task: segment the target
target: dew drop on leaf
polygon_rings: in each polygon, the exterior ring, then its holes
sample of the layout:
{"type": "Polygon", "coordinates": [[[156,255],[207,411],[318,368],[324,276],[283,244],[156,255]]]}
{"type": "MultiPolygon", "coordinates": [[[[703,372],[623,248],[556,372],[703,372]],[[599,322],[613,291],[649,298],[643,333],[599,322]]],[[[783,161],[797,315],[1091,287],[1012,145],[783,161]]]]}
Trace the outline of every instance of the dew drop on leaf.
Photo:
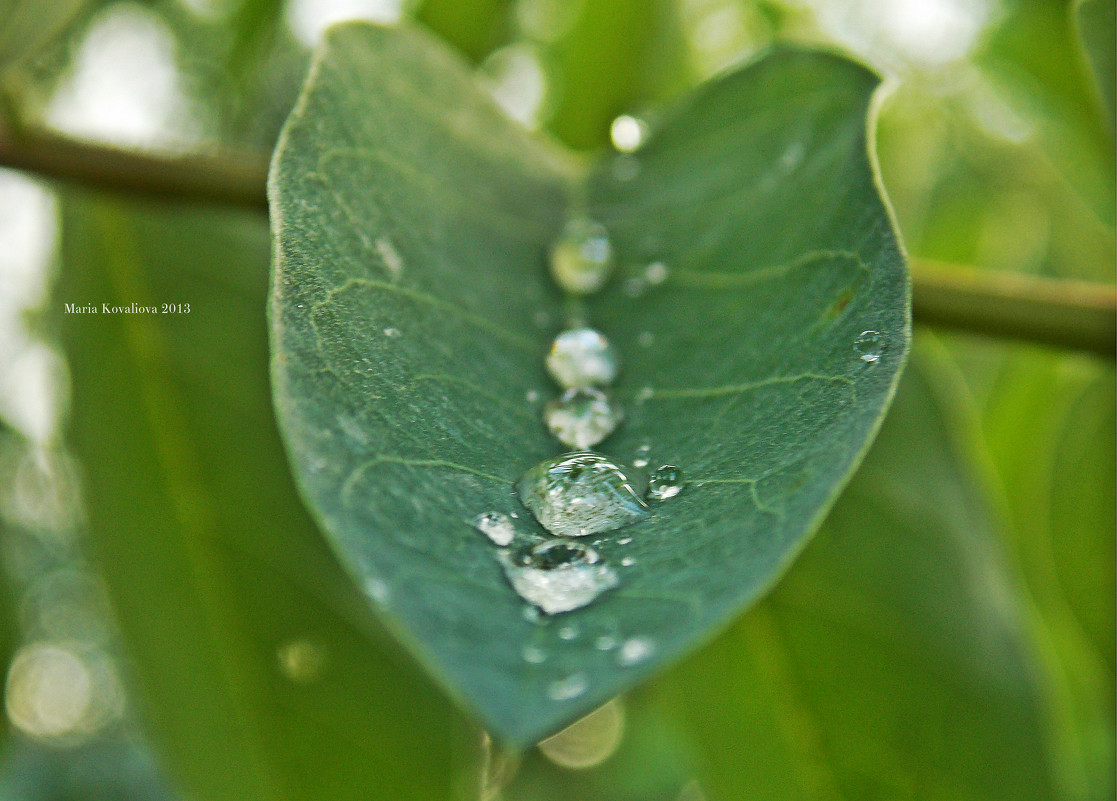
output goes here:
{"type": "Polygon", "coordinates": [[[533,664],[540,664],[546,661],[547,657],[547,653],[537,646],[533,645],[525,645],[521,651],[521,655],[524,661],[533,664]]]}
{"type": "Polygon", "coordinates": [[[613,264],[613,250],[606,228],[586,218],[576,218],[569,221],[552,247],[550,261],[552,276],[561,289],[572,294],[582,295],[594,293],[602,288],[610,276],[613,264]]]}
{"type": "Polygon", "coordinates": [[[649,463],[649,456],[651,448],[649,444],[646,443],[639,446],[636,450],[633,462],[633,467],[641,469],[646,467],[649,463]]]}
{"type": "Polygon", "coordinates": [[[474,527],[484,534],[495,544],[499,546],[506,546],[512,543],[515,536],[515,528],[509,517],[499,512],[488,512],[477,516],[473,522],[474,527]]]}
{"type": "Polygon", "coordinates": [[[655,652],[655,645],[651,639],[644,637],[634,637],[626,640],[621,646],[617,654],[617,663],[622,666],[632,666],[649,658],[655,652]]]}
{"type": "Polygon", "coordinates": [[[584,673],[575,673],[565,678],[551,682],[547,688],[547,695],[551,700],[558,701],[570,700],[583,694],[588,687],[588,679],[584,673]]]}
{"type": "Polygon", "coordinates": [[[527,471],[515,485],[521,501],[529,509],[543,527],[560,536],[585,536],[613,530],[635,522],[646,514],[646,506],[636,493],[625,471],[602,454],[584,451],[576,451],[545,460],[527,471]]]}
{"type": "Polygon", "coordinates": [[[522,598],[549,615],[565,612],[584,607],[593,601],[602,593],[618,584],[616,573],[601,561],[596,552],[578,542],[562,539],[556,539],[538,543],[512,556],[505,552],[500,553],[500,560],[510,584],[522,598]]]}
{"type": "Polygon", "coordinates": [[[685,484],[681,469],[673,465],[662,465],[651,475],[645,497],[650,502],[658,502],[673,498],[681,492],[685,484]]]}
{"type": "Polygon", "coordinates": [[[592,447],[604,439],[615,430],[622,418],[620,410],[614,407],[605,394],[593,389],[574,388],[568,390],[559,398],[549,402],[544,406],[543,419],[549,431],[565,445],[580,449],[592,447]]]}
{"type": "Polygon", "coordinates": [[[868,364],[874,364],[880,361],[882,355],[883,347],[882,336],[880,332],[873,330],[866,330],[861,333],[855,341],[854,346],[861,362],[868,364]]]}
{"type": "Polygon", "coordinates": [[[595,386],[607,386],[615,380],[619,367],[618,357],[615,349],[605,336],[592,328],[576,328],[561,332],[554,341],[545,361],[548,372],[560,386],[567,388],[583,388],[595,386]]]}

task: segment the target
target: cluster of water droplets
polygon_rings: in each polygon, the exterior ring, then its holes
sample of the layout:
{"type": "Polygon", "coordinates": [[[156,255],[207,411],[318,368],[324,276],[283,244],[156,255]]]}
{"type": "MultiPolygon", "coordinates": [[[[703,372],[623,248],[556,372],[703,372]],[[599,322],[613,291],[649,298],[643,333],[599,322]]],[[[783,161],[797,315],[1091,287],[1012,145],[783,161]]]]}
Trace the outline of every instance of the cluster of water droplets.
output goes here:
{"type": "MultiPolygon", "coordinates": [[[[584,607],[621,582],[618,569],[608,563],[599,551],[581,540],[637,523],[648,514],[649,506],[676,496],[684,486],[681,470],[669,464],[647,474],[649,446],[641,447],[631,469],[591,449],[612,434],[624,420],[622,407],[609,392],[621,369],[618,350],[603,333],[579,321],[557,334],[543,363],[560,392],[542,405],[542,422],[550,433],[570,450],[533,466],[514,484],[518,497],[548,534],[540,535],[517,530],[514,513],[487,512],[476,517],[473,525],[498,547],[497,557],[511,586],[528,604],[526,615],[534,620],[584,607]]],[[[557,285],[570,296],[581,297],[600,290],[612,277],[615,252],[605,227],[583,215],[569,220],[550,250],[550,272],[557,285]]],[[[600,650],[618,649],[618,664],[636,664],[642,640],[626,648],[602,636],[597,641],[600,650]]],[[[546,656],[536,645],[525,646],[523,657],[529,663],[543,662],[546,656]]],[[[648,283],[660,283],[666,278],[666,267],[657,262],[648,275],[648,283]]],[[[631,556],[619,560],[622,568],[636,564],[631,556]]],[[[566,625],[560,632],[574,637],[577,629],[566,625]]],[[[555,697],[566,695],[570,687],[556,689],[555,697]]],[[[530,392],[529,403],[540,399],[537,391],[530,392]]],[[[630,536],[618,542],[631,543],[630,536]]]]}

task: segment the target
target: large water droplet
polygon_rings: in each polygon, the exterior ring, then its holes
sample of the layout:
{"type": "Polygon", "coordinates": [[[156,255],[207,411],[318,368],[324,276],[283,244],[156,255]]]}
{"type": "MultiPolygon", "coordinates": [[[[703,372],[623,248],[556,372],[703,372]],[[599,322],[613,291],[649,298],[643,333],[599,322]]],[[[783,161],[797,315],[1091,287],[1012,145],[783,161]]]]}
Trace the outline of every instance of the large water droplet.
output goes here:
{"type": "Polygon", "coordinates": [[[861,333],[854,342],[855,349],[859,355],[859,360],[867,364],[874,364],[880,361],[882,355],[883,347],[882,336],[880,332],[873,330],[866,330],[861,333]]]}
{"type": "Polygon", "coordinates": [[[483,533],[495,544],[499,546],[506,546],[512,543],[515,536],[515,528],[508,516],[498,512],[489,512],[477,516],[473,523],[474,527],[483,533]]]}
{"type": "Polygon", "coordinates": [[[566,445],[580,449],[586,449],[599,443],[615,430],[622,418],[620,410],[612,406],[608,397],[595,389],[568,389],[560,398],[548,402],[544,408],[543,419],[549,431],[566,445]]]}
{"type": "Polygon", "coordinates": [[[635,492],[629,479],[621,467],[600,454],[589,452],[572,452],[545,461],[528,470],[515,485],[520,500],[549,531],[562,536],[585,536],[613,530],[635,522],[646,514],[646,506],[635,492]]]}
{"type": "Polygon", "coordinates": [[[522,598],[550,615],[566,612],[586,606],[607,590],[619,583],[614,571],[602,562],[594,550],[572,540],[556,539],[538,543],[513,556],[503,552],[500,557],[507,577],[515,590],[522,598]]]}
{"type": "Polygon", "coordinates": [[[650,502],[658,502],[673,498],[681,492],[685,484],[681,469],[673,465],[662,465],[651,475],[645,497],[650,502]]]}
{"type": "Polygon", "coordinates": [[[605,336],[592,328],[576,328],[561,332],[554,341],[545,361],[548,372],[562,386],[568,388],[579,388],[610,385],[615,379],[618,371],[618,357],[615,349],[605,336]]]}
{"type": "Polygon", "coordinates": [[[585,218],[575,218],[568,222],[551,250],[551,272],[556,283],[566,292],[582,295],[595,292],[602,288],[610,276],[613,264],[613,249],[606,230],[599,224],[585,218]]]}

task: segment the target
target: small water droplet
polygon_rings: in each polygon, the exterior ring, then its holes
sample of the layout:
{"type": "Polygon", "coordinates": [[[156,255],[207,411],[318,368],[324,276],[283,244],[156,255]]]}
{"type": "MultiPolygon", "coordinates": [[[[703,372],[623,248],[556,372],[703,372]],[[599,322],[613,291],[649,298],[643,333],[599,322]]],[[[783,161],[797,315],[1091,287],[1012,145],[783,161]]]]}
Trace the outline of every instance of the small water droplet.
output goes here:
{"type": "Polygon", "coordinates": [[[635,558],[630,556],[624,557],[621,561],[621,565],[626,567],[633,566],[636,562],[635,558]]]}
{"type": "Polygon", "coordinates": [[[580,451],[569,453],[544,461],[527,471],[515,486],[521,500],[547,530],[562,536],[587,536],[617,529],[634,522],[646,514],[646,506],[636,493],[623,469],[601,454],[580,451]]]}
{"type": "Polygon", "coordinates": [[[397,338],[401,336],[401,332],[397,328],[391,327],[387,327],[382,330],[384,335],[390,338],[397,338]]]}
{"type": "Polygon", "coordinates": [[[792,142],[785,150],[780,158],[781,167],[787,172],[794,170],[802,161],[804,154],[804,148],[801,142],[792,142]]]}
{"type": "Polygon", "coordinates": [[[648,284],[655,286],[661,284],[667,279],[669,272],[667,265],[660,261],[656,261],[647,265],[644,271],[644,277],[648,284]]]}
{"type": "Polygon", "coordinates": [[[377,238],[374,243],[378,253],[385,266],[393,279],[397,279],[402,274],[404,267],[404,263],[403,259],[391,241],[387,238],[382,236],[377,238]]]}
{"type": "Polygon", "coordinates": [[[597,650],[606,651],[614,649],[617,645],[617,638],[611,635],[603,635],[596,638],[594,645],[597,650]]]}
{"type": "Polygon", "coordinates": [[[552,615],[584,607],[596,599],[600,594],[617,585],[618,581],[615,572],[601,561],[597,553],[581,543],[565,539],[555,539],[538,543],[512,556],[503,550],[498,557],[512,586],[521,597],[547,614],[552,615]]]}
{"type": "Polygon", "coordinates": [[[637,178],[641,170],[641,166],[639,160],[634,156],[630,154],[620,154],[614,158],[611,164],[611,170],[614,178],[620,182],[626,182],[631,181],[637,178]]]}
{"type": "Polygon", "coordinates": [[[606,395],[595,389],[568,389],[560,398],[548,402],[544,407],[543,420],[549,431],[567,446],[584,449],[594,446],[614,431],[622,419],[621,411],[614,407],[606,395]]]}
{"type": "Polygon", "coordinates": [[[615,380],[619,368],[616,350],[604,335],[592,328],[577,328],[564,331],[556,337],[546,358],[546,367],[551,376],[564,388],[607,386],[615,380]]]}
{"type": "Polygon", "coordinates": [[[531,645],[526,645],[522,648],[521,655],[524,661],[533,664],[541,664],[547,660],[547,653],[537,646],[531,645]]]}
{"type": "Polygon", "coordinates": [[[560,639],[567,641],[571,641],[578,638],[580,634],[580,629],[574,625],[564,625],[557,632],[560,639]]]}
{"type": "Polygon", "coordinates": [[[552,276],[561,289],[569,293],[582,295],[594,293],[602,288],[612,272],[613,260],[612,246],[605,228],[597,223],[585,218],[575,218],[568,222],[551,250],[550,263],[552,276]]]}
{"type": "Polygon", "coordinates": [[[637,338],[637,342],[641,347],[648,348],[654,344],[655,338],[653,333],[649,331],[643,331],[638,334],[637,338]]]}
{"type": "Polygon", "coordinates": [[[681,469],[673,465],[663,465],[656,470],[650,478],[645,497],[648,502],[657,502],[666,500],[674,497],[680,493],[685,485],[681,469]]]}
{"type": "Polygon", "coordinates": [[[641,404],[649,400],[654,397],[654,390],[650,387],[643,387],[635,394],[635,399],[638,404],[641,404]]]}
{"type": "Polygon", "coordinates": [[[648,126],[643,120],[630,115],[620,115],[613,120],[610,129],[610,138],[616,150],[622,153],[631,153],[638,149],[643,143],[647,136],[648,126]]]}
{"type": "Polygon", "coordinates": [[[632,537],[625,537],[618,540],[618,545],[623,546],[630,544],[632,541],[632,537]]]}
{"type": "Polygon", "coordinates": [[[544,620],[538,608],[529,604],[528,606],[523,607],[522,613],[525,620],[530,623],[537,624],[544,622],[544,620]]]}
{"type": "Polygon", "coordinates": [[[547,695],[551,700],[558,701],[570,700],[579,696],[585,692],[588,687],[588,679],[584,673],[575,673],[563,679],[551,682],[547,688],[547,695]]]}
{"type": "Polygon", "coordinates": [[[635,452],[635,457],[633,461],[633,466],[636,468],[643,469],[649,464],[650,444],[644,443],[637,448],[635,452]]]}
{"type": "Polygon", "coordinates": [[[366,594],[379,604],[384,605],[388,603],[390,599],[390,589],[387,583],[381,579],[376,577],[369,577],[364,584],[366,594]]]}
{"type": "Polygon", "coordinates": [[[884,347],[881,333],[874,330],[866,330],[861,333],[854,342],[855,349],[859,355],[859,360],[867,364],[874,364],[880,361],[884,347]]]}
{"type": "Polygon", "coordinates": [[[539,401],[540,396],[538,392],[534,390],[528,390],[525,394],[525,398],[528,403],[535,403],[539,401]]]}
{"type": "Polygon", "coordinates": [[[622,666],[632,666],[647,659],[654,653],[655,647],[654,643],[651,639],[643,637],[634,637],[625,640],[617,654],[617,663],[622,666]]]}
{"type": "Polygon", "coordinates": [[[508,546],[515,537],[515,528],[508,516],[498,512],[489,512],[477,516],[473,522],[474,527],[483,533],[495,544],[499,546],[508,546]]]}

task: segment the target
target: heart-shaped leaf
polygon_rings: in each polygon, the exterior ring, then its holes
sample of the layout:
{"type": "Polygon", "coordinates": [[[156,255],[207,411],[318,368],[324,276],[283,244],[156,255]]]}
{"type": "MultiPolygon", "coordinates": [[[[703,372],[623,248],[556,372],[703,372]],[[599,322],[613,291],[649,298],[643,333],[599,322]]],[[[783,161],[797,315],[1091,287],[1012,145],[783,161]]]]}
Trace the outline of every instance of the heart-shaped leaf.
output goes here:
{"type": "Polygon", "coordinates": [[[524,745],[558,728],[703,642],[769,587],[803,546],[865,451],[893,391],[909,340],[908,285],[904,266],[866,154],[865,117],[877,79],[864,68],[833,55],[787,49],[704,87],[665,118],[640,153],[588,169],[504,119],[453,55],[416,31],[355,25],[332,29],[276,151],[270,186],[275,242],[273,369],[277,409],[298,483],[323,530],[394,629],[450,691],[474,709],[494,734],[524,745]],[[617,344],[624,360],[616,395],[628,412],[625,424],[599,447],[625,463],[646,443],[655,462],[679,465],[690,480],[684,492],[635,525],[603,536],[597,550],[619,575],[619,584],[590,606],[535,624],[506,579],[491,543],[469,524],[481,512],[524,513],[512,485],[525,470],[563,450],[541,424],[538,399],[551,395],[542,360],[562,320],[563,298],[548,279],[547,252],[567,217],[586,211],[609,228],[620,273],[588,306],[589,319],[617,344]],[[880,332],[880,349],[862,354],[854,343],[866,329],[880,332]]]}

